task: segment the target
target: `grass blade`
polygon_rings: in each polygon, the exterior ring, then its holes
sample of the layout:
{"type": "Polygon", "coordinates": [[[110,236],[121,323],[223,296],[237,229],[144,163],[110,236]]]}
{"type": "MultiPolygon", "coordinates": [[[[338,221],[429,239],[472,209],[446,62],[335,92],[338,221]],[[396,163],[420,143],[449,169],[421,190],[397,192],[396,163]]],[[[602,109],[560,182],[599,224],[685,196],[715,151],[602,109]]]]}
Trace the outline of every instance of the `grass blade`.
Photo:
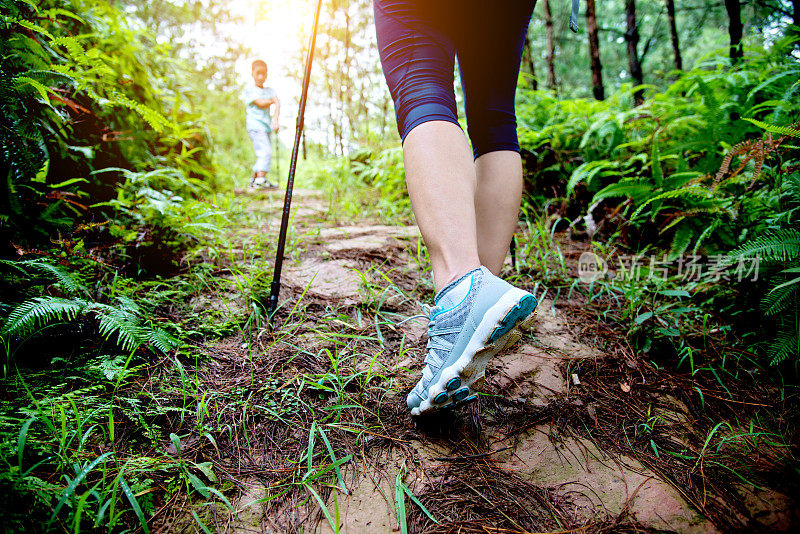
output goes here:
{"type": "Polygon", "coordinates": [[[212,534],[205,524],[201,521],[199,517],[193,509],[191,513],[197,524],[205,534],[212,534]]]}
{"type": "Polygon", "coordinates": [[[314,421],[311,428],[309,432],[309,437],[307,455],[307,470],[310,474],[313,468],[313,451],[315,443],[316,432],[316,421],[314,421]]]}
{"type": "Polygon", "coordinates": [[[401,480],[401,484],[406,494],[434,523],[440,524],[438,520],[434,518],[434,516],[427,509],[410,490],[405,484],[404,485],[401,480]]]}
{"type": "Polygon", "coordinates": [[[346,495],[349,493],[344,483],[335,454],[330,442],[327,437],[321,426],[318,429],[321,436],[325,444],[334,467],[338,482],[341,488],[346,495]]]}
{"type": "Polygon", "coordinates": [[[338,525],[333,518],[328,510],[319,494],[310,486],[306,484],[304,484],[307,490],[312,494],[329,523],[334,533],[338,534],[339,530],[338,525]]]}
{"type": "Polygon", "coordinates": [[[18,437],[17,450],[18,467],[22,470],[22,463],[24,447],[26,442],[27,436],[28,431],[31,425],[37,418],[33,416],[26,420],[21,429],[18,437]]]}
{"type": "Polygon", "coordinates": [[[128,485],[121,475],[119,479],[122,490],[134,511],[145,534],[149,534],[149,530],[146,523],[143,512],[139,504],[128,485]]]}
{"type": "Polygon", "coordinates": [[[395,485],[395,499],[397,518],[400,526],[401,534],[408,534],[406,510],[405,505],[405,494],[404,487],[401,476],[402,476],[402,469],[397,475],[395,485]]]}
{"type": "Polygon", "coordinates": [[[113,453],[107,452],[97,458],[86,466],[69,484],[65,489],[48,522],[47,526],[49,527],[62,507],[73,493],[79,484],[94,467],[113,453]]]}

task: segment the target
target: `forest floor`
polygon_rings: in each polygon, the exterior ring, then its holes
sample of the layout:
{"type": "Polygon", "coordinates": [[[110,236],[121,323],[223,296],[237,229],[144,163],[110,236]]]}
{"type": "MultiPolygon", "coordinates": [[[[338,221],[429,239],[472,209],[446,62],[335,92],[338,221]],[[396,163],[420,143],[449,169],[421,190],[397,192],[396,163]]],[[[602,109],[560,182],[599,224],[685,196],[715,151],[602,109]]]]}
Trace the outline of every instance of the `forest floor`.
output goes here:
{"type": "MultiPolygon", "coordinates": [[[[720,451],[706,450],[711,423],[700,410],[690,377],[643,360],[627,344],[624,332],[617,332],[587,311],[582,294],[540,302],[535,326],[516,346],[500,354],[487,368],[484,394],[471,404],[422,421],[411,420],[405,405],[405,393],[419,380],[428,326],[419,320],[394,324],[420,312],[419,303],[430,303],[433,294],[417,227],[376,225],[367,219],[340,225],[328,217],[328,199],[319,191],[295,190],[292,226],[282,281],[281,306],[272,329],[253,321],[238,334],[203,347],[208,359],[188,369],[207,402],[208,417],[227,424],[227,438],[218,436],[213,447],[196,435],[182,439],[182,454],[212,461],[219,478],[227,484],[232,507],[207,507],[202,520],[220,532],[398,532],[406,514],[409,532],[483,532],[487,533],[637,531],[717,532],[744,529],[771,531],[785,529],[797,522],[796,507],[784,490],[750,485],[720,467],[720,451]],[[223,399],[245,399],[238,405],[223,399]]],[[[283,191],[253,193],[238,192],[249,223],[230,229],[230,255],[243,262],[259,256],[258,243],[278,235],[283,191]]],[[[195,306],[216,306],[230,314],[248,314],[247,303],[234,293],[205,295],[195,306]]],[[[158,516],[155,531],[174,531],[187,520],[178,506],[158,516]]],[[[531,277],[516,275],[508,264],[505,276],[531,291],[536,283],[531,277]]],[[[701,385],[710,406],[724,392],[701,385]]],[[[580,244],[568,245],[564,256],[574,260],[581,253],[580,244]]],[[[731,454],[747,454],[730,441],[731,454]]]]}

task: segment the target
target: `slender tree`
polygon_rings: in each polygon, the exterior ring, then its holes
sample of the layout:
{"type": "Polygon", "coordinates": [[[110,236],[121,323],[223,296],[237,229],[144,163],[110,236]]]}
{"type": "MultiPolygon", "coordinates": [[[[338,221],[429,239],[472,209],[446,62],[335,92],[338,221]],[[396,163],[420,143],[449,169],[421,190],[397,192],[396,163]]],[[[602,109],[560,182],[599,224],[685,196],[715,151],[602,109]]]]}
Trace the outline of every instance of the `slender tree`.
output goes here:
{"type": "MultiPolygon", "coordinates": [[[[643,74],[638,50],[639,38],[639,34],[636,19],[636,11],[635,0],[626,0],[625,6],[627,29],[625,36],[627,44],[627,50],[629,69],[634,85],[643,85],[643,74]]],[[[643,90],[639,89],[634,94],[634,105],[638,106],[642,104],[644,100],[643,95],[643,90]]]]}
{"type": "MultiPolygon", "coordinates": [[[[675,68],[678,70],[683,70],[681,53],[679,43],[676,21],[674,0],[666,0],[666,7],[668,16],[671,41],[673,49],[675,68]]],[[[800,2],[800,0],[795,0],[796,2],[800,2]]]]}
{"type": "Polygon", "coordinates": [[[729,19],[730,51],[730,56],[732,64],[737,64],[743,56],[743,50],[741,41],[743,33],[743,26],[741,16],[741,7],[740,0],[725,0],[725,4],[729,19]]]}
{"type": "Polygon", "coordinates": [[[533,56],[533,52],[531,40],[529,32],[526,36],[524,45],[523,56],[524,57],[530,74],[532,79],[532,86],[533,90],[538,90],[538,82],[535,71],[535,66],[533,56]]]}
{"type": "Polygon", "coordinates": [[[547,57],[548,79],[548,87],[552,90],[556,91],[556,80],[554,63],[555,53],[555,44],[553,23],[549,0],[544,0],[544,12],[547,40],[547,57]]]}
{"type": "Polygon", "coordinates": [[[602,76],[602,65],[600,59],[598,27],[596,13],[595,0],[587,0],[586,16],[587,24],[587,31],[589,44],[590,62],[594,97],[598,100],[604,100],[605,97],[602,76]]]}

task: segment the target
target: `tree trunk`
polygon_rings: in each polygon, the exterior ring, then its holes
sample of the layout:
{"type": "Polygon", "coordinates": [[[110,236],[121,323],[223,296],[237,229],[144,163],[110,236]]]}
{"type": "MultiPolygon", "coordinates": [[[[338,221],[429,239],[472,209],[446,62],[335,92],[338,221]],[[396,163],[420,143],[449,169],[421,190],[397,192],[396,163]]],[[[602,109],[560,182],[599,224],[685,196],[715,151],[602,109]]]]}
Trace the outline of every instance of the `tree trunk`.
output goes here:
{"type": "Polygon", "coordinates": [[[793,25],[800,27],[800,0],[792,0],[793,6],[793,25]]]}
{"type": "Polygon", "coordinates": [[[741,41],[743,33],[743,26],[741,16],[741,9],[740,0],[725,0],[726,9],[729,16],[730,56],[732,64],[737,64],[743,56],[743,50],[741,41]]]}
{"type": "Polygon", "coordinates": [[[344,12],[345,20],[344,59],[343,63],[344,67],[344,75],[340,83],[341,120],[344,122],[345,118],[347,119],[349,138],[352,139],[356,138],[357,134],[354,130],[353,126],[356,122],[351,105],[352,99],[352,83],[350,83],[351,49],[351,19],[349,11],[349,5],[344,5],[342,11],[344,12]]]}
{"type": "MultiPolygon", "coordinates": [[[[635,0],[626,0],[625,6],[627,27],[625,38],[627,45],[627,52],[629,64],[629,69],[634,85],[643,85],[643,75],[638,51],[639,35],[638,28],[636,22],[636,13],[635,0]]],[[[643,90],[640,89],[634,92],[634,105],[638,106],[642,104],[644,100],[643,95],[643,90]]]]}
{"type": "Polygon", "coordinates": [[[532,79],[532,86],[533,90],[538,90],[538,82],[535,71],[535,66],[533,58],[533,54],[530,36],[529,32],[525,39],[523,55],[526,59],[527,66],[532,79]]]}
{"type": "MultiPolygon", "coordinates": [[[[670,33],[674,56],[675,68],[678,70],[683,70],[682,65],[682,61],[676,24],[674,0],[666,0],[666,5],[669,23],[670,33]]],[[[800,2],[800,0],[796,0],[795,1],[800,2]]]]}
{"type": "Polygon", "coordinates": [[[598,28],[595,5],[595,0],[587,0],[586,16],[587,22],[587,31],[589,43],[590,61],[592,78],[593,92],[595,99],[603,101],[605,97],[602,76],[602,65],[600,60],[598,28]]]}
{"type": "MultiPolygon", "coordinates": [[[[556,91],[556,80],[554,64],[555,50],[554,30],[549,0],[544,0],[544,12],[546,28],[547,42],[548,87],[552,90],[556,91]]],[[[795,0],[799,2],[800,0],[795,0]]]]}

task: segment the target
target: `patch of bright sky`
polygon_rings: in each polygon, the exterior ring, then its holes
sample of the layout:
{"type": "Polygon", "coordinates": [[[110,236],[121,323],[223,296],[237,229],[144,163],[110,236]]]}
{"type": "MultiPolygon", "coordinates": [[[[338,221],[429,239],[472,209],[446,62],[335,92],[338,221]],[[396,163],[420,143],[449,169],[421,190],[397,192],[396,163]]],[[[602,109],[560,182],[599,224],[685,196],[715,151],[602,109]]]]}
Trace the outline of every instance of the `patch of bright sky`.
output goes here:
{"type": "Polygon", "coordinates": [[[252,55],[240,57],[236,64],[236,72],[242,85],[253,83],[251,75],[251,64],[254,59],[263,59],[268,65],[268,78],[265,85],[272,87],[276,90],[282,105],[280,123],[280,139],[285,144],[291,144],[294,137],[294,130],[297,114],[296,103],[299,99],[302,85],[302,70],[298,66],[298,58],[306,46],[313,24],[314,10],[317,3],[313,0],[231,0],[229,7],[233,11],[244,16],[244,22],[230,25],[225,29],[233,39],[252,49],[252,55]],[[298,77],[288,75],[291,70],[298,72],[298,77]]]}

